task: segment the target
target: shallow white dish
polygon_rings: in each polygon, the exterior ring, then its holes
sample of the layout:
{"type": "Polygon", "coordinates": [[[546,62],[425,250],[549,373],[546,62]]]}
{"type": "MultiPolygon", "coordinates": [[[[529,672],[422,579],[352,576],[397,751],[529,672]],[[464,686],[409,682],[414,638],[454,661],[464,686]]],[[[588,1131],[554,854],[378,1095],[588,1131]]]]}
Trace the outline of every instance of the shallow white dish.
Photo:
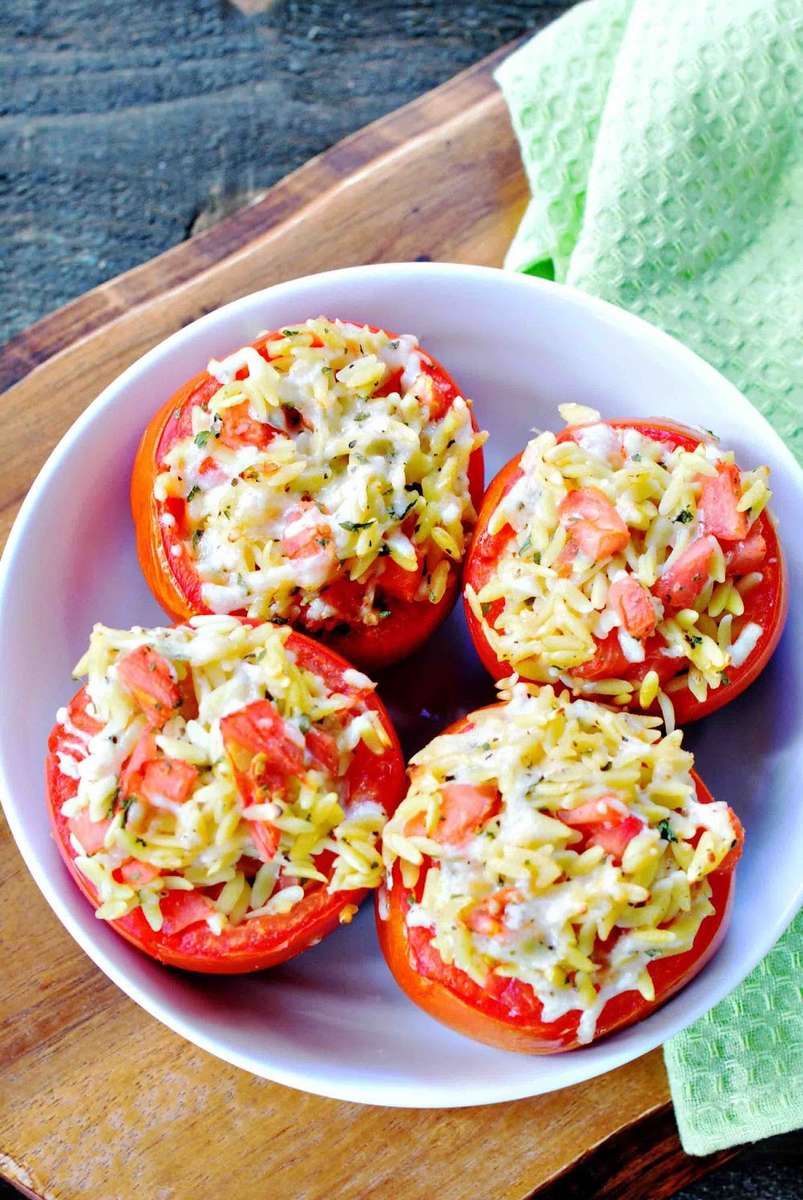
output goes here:
{"type": "MultiPolygon", "coordinates": [[[[376,944],[370,903],[353,924],[285,967],[250,977],[211,979],[172,972],[139,954],[96,917],[69,877],[50,837],[43,795],[44,746],[57,709],[74,691],[69,675],[96,620],[120,626],[163,622],[138,570],[128,503],[129,470],[142,427],[168,394],[215,357],[249,341],[260,331],[323,313],[416,333],[475,401],[479,424],[492,432],[486,451],[487,480],[526,441],[532,426],[557,428],[556,404],[571,400],[595,405],[607,416],[663,415],[714,429],[745,466],[768,462],[792,580],[802,578],[803,473],[770,427],[730,384],[680,344],[620,310],[568,288],[491,269],[423,263],[348,269],[292,281],[236,301],[176,333],[133,365],[87,409],[51,455],[22,507],[6,548],[0,574],[0,659],[7,682],[0,700],[0,786],[8,821],[30,871],[62,923],[103,971],[146,1010],[198,1046],[255,1074],[319,1094],[366,1103],[419,1107],[464,1106],[532,1096],[595,1076],[645,1053],[694,1020],[739,983],[778,938],[800,904],[803,819],[798,782],[803,775],[803,616],[793,608],[780,648],[765,674],[745,695],[686,735],[702,775],[715,795],[730,802],[746,825],[746,840],[731,930],[716,957],[696,980],[649,1019],[579,1052],[536,1058],[492,1050],[452,1033],[424,1015],[397,989],[376,944]]],[[[462,713],[493,697],[458,610],[423,652],[386,674],[381,686],[409,752],[462,713]]]]}

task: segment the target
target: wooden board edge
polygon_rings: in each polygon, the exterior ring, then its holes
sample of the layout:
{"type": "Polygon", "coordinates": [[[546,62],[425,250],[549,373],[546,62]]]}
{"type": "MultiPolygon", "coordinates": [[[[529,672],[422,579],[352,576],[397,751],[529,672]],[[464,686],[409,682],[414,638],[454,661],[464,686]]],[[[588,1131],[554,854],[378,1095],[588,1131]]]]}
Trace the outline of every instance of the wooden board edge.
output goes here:
{"type": "Polygon", "coordinates": [[[666,1101],[633,1122],[592,1146],[550,1180],[532,1192],[527,1200],[669,1200],[682,1188],[740,1155],[744,1148],[738,1146],[701,1157],[687,1155],[681,1146],[671,1101],[666,1101]]]}
{"type": "Polygon", "coordinates": [[[109,280],[40,319],[0,347],[0,392],[6,391],[36,367],[84,337],[111,323],[126,311],[192,278],[199,272],[229,257],[316,198],[323,188],[335,186],[412,139],[427,133],[433,126],[496,93],[493,70],[523,40],[518,38],[419,98],[356,131],[313,158],[272,186],[263,198],[229,216],[202,233],[171,248],[147,262],[109,280]]]}

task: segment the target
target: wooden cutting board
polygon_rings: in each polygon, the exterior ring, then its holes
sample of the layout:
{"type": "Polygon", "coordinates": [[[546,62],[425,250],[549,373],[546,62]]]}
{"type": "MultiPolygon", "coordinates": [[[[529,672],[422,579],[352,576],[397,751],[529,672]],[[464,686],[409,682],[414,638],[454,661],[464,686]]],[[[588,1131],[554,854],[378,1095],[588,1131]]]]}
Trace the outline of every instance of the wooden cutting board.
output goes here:
{"type": "MultiPolygon", "coordinates": [[[[324,1100],[260,1080],[204,1054],[157,1023],[111,984],[72,941],[41,898],[3,825],[0,835],[0,927],[6,976],[0,1021],[0,1173],[28,1195],[49,1200],[186,1200],[266,1193],[291,1199],[468,1200],[523,1200],[531,1195],[660,1199],[730,1155],[690,1160],[679,1149],[660,1050],[599,1079],[548,1096],[491,1107],[440,1111],[390,1110],[324,1100]]],[[[18,336],[0,355],[5,463],[0,482],[0,535],[3,539],[36,472],[61,435],[100,390],[141,354],[179,327],[234,298],[291,277],[344,265],[423,258],[499,265],[528,198],[516,145],[491,72],[501,52],[435,91],[340,143],[275,186],[259,202],[152,261],[90,292],[18,336]]]]}

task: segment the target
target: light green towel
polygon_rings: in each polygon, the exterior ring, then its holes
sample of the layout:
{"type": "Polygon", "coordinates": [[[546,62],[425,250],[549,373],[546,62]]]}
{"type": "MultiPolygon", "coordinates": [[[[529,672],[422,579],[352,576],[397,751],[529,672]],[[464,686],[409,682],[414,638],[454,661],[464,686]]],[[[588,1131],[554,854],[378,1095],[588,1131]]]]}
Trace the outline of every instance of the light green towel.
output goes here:
{"type": "MultiPolygon", "coordinates": [[[[730,378],[769,419],[803,461],[803,340],[801,336],[801,265],[803,261],[803,9],[799,0],[592,0],[575,8],[509,57],[497,72],[520,144],[533,197],[506,260],[507,267],[571,283],[644,316],[683,341],[730,378]]],[[[803,1125],[803,921],[800,917],[769,956],[738,990],[664,1049],[683,1146],[695,1155],[803,1125]]]]}

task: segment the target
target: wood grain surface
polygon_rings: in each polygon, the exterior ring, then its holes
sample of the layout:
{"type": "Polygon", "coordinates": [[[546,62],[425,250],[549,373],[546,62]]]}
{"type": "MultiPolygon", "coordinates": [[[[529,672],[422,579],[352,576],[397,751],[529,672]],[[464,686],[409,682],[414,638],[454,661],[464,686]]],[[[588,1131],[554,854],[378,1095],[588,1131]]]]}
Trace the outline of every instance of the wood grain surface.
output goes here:
{"type": "MultiPolygon", "coordinates": [[[[0,1172],[27,1194],[46,1200],[193,1200],[233,1193],[278,1195],[293,1200],[366,1199],[521,1200],[533,1194],[659,1200],[727,1156],[691,1161],[682,1154],[675,1134],[662,1058],[658,1051],[600,1079],[549,1096],[480,1109],[432,1111],[388,1110],[323,1100],[262,1081],[205,1055],[155,1022],[113,986],[78,949],[44,903],[4,829],[0,833],[0,931],[7,974],[0,1015],[0,1172]]],[[[261,202],[159,258],[95,290],[17,337],[0,361],[8,391],[2,403],[6,463],[0,482],[0,526],[3,538],[35,473],[61,434],[108,381],[171,331],[239,295],[306,272],[349,264],[426,258],[498,264],[526,201],[526,189],[505,111],[491,80],[492,60],[351,137],[278,184],[261,202]]]]}

